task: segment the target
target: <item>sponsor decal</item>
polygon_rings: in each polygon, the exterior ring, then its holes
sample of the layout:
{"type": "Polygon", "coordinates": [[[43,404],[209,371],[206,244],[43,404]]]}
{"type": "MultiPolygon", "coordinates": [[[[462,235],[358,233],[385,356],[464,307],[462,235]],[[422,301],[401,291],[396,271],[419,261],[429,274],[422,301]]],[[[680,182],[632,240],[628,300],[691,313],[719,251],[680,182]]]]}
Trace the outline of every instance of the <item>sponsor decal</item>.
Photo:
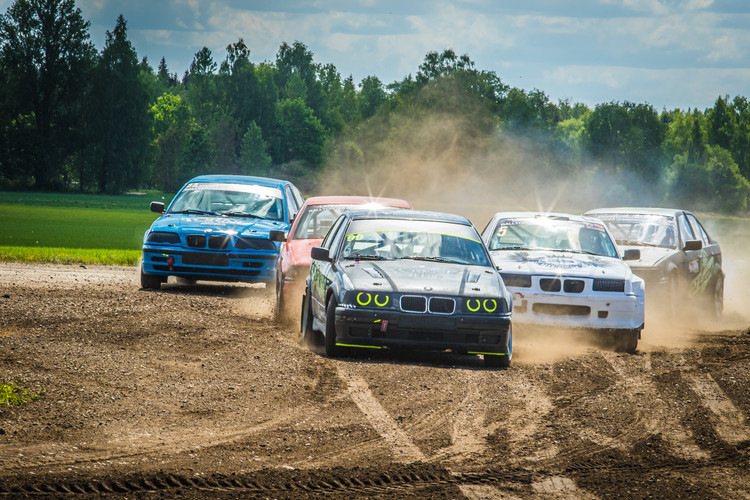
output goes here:
{"type": "Polygon", "coordinates": [[[231,191],[247,193],[252,193],[269,197],[281,199],[283,197],[280,189],[272,187],[253,185],[222,183],[210,183],[196,182],[187,184],[183,190],[184,191],[214,190],[219,191],[231,191]]]}

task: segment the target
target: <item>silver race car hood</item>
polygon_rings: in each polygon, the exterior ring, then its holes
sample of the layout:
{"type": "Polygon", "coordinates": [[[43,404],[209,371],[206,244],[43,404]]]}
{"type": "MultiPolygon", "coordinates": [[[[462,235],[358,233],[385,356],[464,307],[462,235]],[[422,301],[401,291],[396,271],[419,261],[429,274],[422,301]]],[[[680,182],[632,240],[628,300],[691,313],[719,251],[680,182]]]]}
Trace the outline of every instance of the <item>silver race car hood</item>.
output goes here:
{"type": "Polygon", "coordinates": [[[455,264],[425,262],[410,260],[396,260],[394,261],[350,261],[343,265],[343,269],[352,283],[354,289],[379,290],[386,292],[457,295],[496,296],[505,295],[506,292],[497,274],[486,267],[455,264]]]}
{"type": "Polygon", "coordinates": [[[538,275],[559,275],[579,277],[604,277],[612,279],[630,279],[632,275],[630,268],[625,262],[619,259],[578,253],[557,251],[525,251],[505,250],[505,251],[490,251],[494,262],[500,272],[516,273],[538,275]]]}

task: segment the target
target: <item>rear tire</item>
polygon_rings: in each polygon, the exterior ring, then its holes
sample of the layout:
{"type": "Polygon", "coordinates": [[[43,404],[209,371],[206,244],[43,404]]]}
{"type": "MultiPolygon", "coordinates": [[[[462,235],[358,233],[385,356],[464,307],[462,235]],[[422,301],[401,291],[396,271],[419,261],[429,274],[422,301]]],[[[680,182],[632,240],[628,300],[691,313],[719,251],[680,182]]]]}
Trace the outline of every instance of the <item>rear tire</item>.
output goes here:
{"type": "Polygon", "coordinates": [[[141,287],[144,289],[148,289],[159,290],[161,286],[162,280],[161,276],[147,274],[143,272],[143,269],[141,269],[140,277],[141,287]]]}
{"type": "Polygon", "coordinates": [[[330,298],[326,311],[326,315],[325,336],[324,340],[325,352],[328,357],[336,357],[340,355],[340,349],[336,345],[335,311],[337,304],[335,297],[330,298]]]}

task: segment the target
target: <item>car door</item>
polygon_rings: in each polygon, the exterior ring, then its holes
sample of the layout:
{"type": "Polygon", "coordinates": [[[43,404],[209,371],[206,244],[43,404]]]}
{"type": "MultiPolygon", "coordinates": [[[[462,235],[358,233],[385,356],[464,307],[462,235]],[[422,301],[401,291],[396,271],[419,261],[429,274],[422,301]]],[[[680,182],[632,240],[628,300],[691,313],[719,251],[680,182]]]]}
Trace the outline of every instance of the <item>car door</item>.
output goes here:
{"type": "Polygon", "coordinates": [[[686,249],[687,242],[696,240],[701,241],[700,236],[696,234],[689,221],[685,212],[680,212],[677,217],[677,222],[680,234],[680,247],[683,257],[683,261],[679,268],[686,284],[692,283],[698,276],[701,270],[701,255],[702,249],[686,249]]]}
{"type": "Polygon", "coordinates": [[[686,212],[686,216],[695,234],[702,242],[702,248],[699,253],[699,271],[695,278],[690,282],[690,291],[694,294],[700,294],[705,293],[708,287],[721,265],[721,257],[718,243],[710,239],[705,230],[692,213],[686,212]]]}
{"type": "MultiPolygon", "coordinates": [[[[311,305],[314,317],[324,320],[326,304],[325,300],[327,291],[334,277],[333,267],[333,263],[329,261],[325,261],[313,260],[311,265],[310,278],[311,305]]],[[[335,259],[336,242],[341,242],[340,234],[344,229],[347,217],[343,215],[336,220],[323,240],[321,247],[329,250],[329,255],[335,259]]]]}

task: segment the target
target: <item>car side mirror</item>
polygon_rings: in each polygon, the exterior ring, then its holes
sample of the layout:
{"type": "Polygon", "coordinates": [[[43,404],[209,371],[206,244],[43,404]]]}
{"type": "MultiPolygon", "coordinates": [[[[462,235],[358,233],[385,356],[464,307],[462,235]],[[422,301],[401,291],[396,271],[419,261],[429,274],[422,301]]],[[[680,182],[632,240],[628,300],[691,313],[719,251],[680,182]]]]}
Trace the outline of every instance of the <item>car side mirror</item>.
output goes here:
{"type": "Polygon", "coordinates": [[[311,252],[311,258],[314,260],[331,262],[332,260],[329,253],[328,249],[320,247],[312,247],[311,252]]]}
{"type": "Polygon", "coordinates": [[[700,240],[687,240],[683,248],[684,251],[688,251],[701,250],[702,248],[702,241],[700,240]]]}
{"type": "Polygon", "coordinates": [[[150,211],[153,212],[161,214],[164,213],[165,207],[164,203],[162,202],[152,201],[150,204],[150,211]]]}
{"type": "Polygon", "coordinates": [[[640,249],[626,249],[623,256],[623,260],[627,261],[630,260],[640,260],[641,256],[641,254],[640,249]]]}
{"type": "Polygon", "coordinates": [[[272,241],[280,242],[284,242],[287,240],[285,232],[280,230],[271,230],[269,233],[269,239],[272,241]]]}

